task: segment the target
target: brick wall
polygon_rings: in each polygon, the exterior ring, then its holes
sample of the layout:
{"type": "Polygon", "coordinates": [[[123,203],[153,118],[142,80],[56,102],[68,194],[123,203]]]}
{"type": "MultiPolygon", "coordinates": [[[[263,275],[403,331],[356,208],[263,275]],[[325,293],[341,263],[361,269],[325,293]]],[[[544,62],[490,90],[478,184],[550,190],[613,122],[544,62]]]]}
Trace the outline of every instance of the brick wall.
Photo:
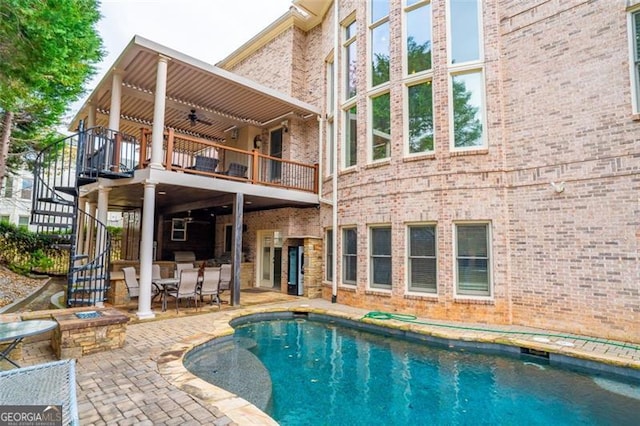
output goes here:
{"type": "MultiPolygon", "coordinates": [[[[482,1],[483,42],[487,147],[473,152],[451,152],[449,145],[449,71],[447,67],[447,30],[445,0],[432,1],[433,72],[435,152],[412,159],[404,155],[405,138],[403,123],[404,88],[402,64],[402,1],[391,1],[391,157],[379,164],[368,164],[366,143],[368,111],[366,2],[340,1],[339,22],[354,12],[358,23],[358,166],[338,174],[339,227],[355,225],[358,231],[358,278],[356,286],[339,286],[338,301],[360,307],[397,311],[437,318],[489,323],[512,323],[640,342],[639,179],[640,162],[639,124],[632,115],[627,32],[627,13],[623,2],[562,2],[482,1]],[[483,221],[491,224],[491,298],[461,298],[455,294],[454,226],[461,221],[483,221]],[[406,224],[418,222],[435,223],[437,234],[438,294],[434,295],[407,294],[406,285],[406,224]],[[392,226],[392,290],[387,292],[368,288],[369,265],[368,226],[380,224],[392,226]],[[564,182],[564,192],[556,192],[550,182],[564,182]]],[[[333,20],[331,9],[321,24],[303,36],[293,30],[282,37],[296,49],[282,53],[282,61],[274,52],[284,41],[275,39],[268,57],[260,53],[244,61],[263,68],[267,58],[271,67],[292,66],[286,81],[292,96],[324,106],[325,60],[333,50],[333,20]],[[306,72],[306,84],[298,79],[298,72],[306,72]]],[[[245,217],[251,223],[264,227],[313,228],[312,235],[322,235],[331,224],[331,209],[322,203],[319,213],[291,209],[245,217]]],[[[291,152],[313,156],[317,125],[305,124],[291,141],[291,152]]],[[[331,198],[333,189],[331,180],[325,179],[323,197],[331,198]]],[[[336,259],[340,271],[340,229],[333,231],[339,243],[336,259]]],[[[325,283],[322,297],[331,298],[331,283],[325,283]]],[[[336,57],[340,85],[342,68],[336,57]]]]}

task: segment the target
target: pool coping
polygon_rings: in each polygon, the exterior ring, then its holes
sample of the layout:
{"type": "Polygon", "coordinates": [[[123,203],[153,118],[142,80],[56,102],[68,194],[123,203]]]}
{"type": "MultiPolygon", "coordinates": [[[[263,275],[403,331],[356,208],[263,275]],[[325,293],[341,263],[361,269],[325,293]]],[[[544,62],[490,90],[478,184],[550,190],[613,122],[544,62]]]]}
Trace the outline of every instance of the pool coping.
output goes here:
{"type": "Polygon", "coordinates": [[[297,306],[293,307],[270,306],[248,308],[224,313],[214,323],[215,332],[203,332],[187,337],[160,355],[157,362],[159,374],[173,385],[219,410],[234,422],[240,425],[278,425],[276,421],[252,404],[237,395],[211,384],[189,372],[184,366],[183,361],[185,356],[191,349],[216,339],[227,338],[235,333],[232,324],[240,322],[244,318],[248,321],[277,318],[279,313],[291,318],[298,316],[307,317],[312,320],[317,319],[334,320],[369,331],[380,332],[381,327],[387,334],[460,350],[474,350],[510,354],[522,354],[523,348],[534,353],[543,353],[547,355],[549,363],[597,372],[621,375],[640,381],[640,361],[625,359],[600,353],[586,351],[577,347],[560,345],[555,342],[543,342],[517,336],[504,335],[498,332],[486,333],[464,329],[447,328],[441,329],[428,325],[405,322],[393,319],[387,320],[364,318],[359,314],[330,309],[297,306]]]}

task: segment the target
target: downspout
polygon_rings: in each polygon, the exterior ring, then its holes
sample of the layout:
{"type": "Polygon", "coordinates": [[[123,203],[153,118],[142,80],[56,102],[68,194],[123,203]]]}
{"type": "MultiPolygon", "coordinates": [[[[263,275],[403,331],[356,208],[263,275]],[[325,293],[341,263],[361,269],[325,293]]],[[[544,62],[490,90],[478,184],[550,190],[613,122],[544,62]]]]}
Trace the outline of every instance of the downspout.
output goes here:
{"type": "Polygon", "coordinates": [[[338,13],[339,11],[338,0],[334,0],[334,60],[333,73],[334,71],[333,86],[334,93],[333,100],[334,104],[333,147],[332,153],[333,161],[332,190],[332,227],[333,231],[332,246],[333,259],[332,270],[332,303],[336,303],[338,291],[337,262],[338,216],[338,181],[337,177],[339,168],[337,143],[338,139],[338,110],[339,105],[338,97],[339,93],[338,89],[339,39],[340,34],[339,30],[338,13]]]}

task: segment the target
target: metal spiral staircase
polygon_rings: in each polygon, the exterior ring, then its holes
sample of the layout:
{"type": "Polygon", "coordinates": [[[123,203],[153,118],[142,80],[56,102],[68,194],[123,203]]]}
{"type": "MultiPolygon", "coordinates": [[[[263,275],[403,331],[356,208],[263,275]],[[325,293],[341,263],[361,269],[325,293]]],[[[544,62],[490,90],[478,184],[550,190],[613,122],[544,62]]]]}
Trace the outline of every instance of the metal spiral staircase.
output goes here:
{"type": "Polygon", "coordinates": [[[38,154],[35,164],[31,219],[31,223],[37,226],[37,232],[51,237],[52,245],[69,250],[69,261],[66,303],[68,307],[81,306],[89,306],[100,304],[105,300],[109,282],[111,237],[105,224],[84,210],[79,204],[80,187],[95,182],[100,178],[116,179],[133,176],[133,167],[128,168],[119,163],[121,141],[131,139],[117,132],[99,127],[77,132],[52,144],[38,154]]]}

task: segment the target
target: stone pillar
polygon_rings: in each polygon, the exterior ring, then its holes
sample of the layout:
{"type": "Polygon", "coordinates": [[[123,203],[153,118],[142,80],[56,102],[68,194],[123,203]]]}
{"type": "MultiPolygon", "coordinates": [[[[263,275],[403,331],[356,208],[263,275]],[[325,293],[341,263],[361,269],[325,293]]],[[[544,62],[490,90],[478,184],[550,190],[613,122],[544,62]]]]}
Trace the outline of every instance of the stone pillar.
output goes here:
{"type": "Polygon", "coordinates": [[[152,145],[151,156],[149,168],[163,169],[163,148],[164,126],[166,95],[167,71],[169,58],[159,55],[158,59],[156,81],[154,104],[154,111],[152,131],[152,145]]]}
{"type": "Polygon", "coordinates": [[[148,180],[144,182],[144,195],[142,217],[141,237],[140,248],[139,283],[138,311],[136,314],[139,319],[148,319],[156,317],[151,308],[151,298],[153,251],[153,237],[155,206],[155,194],[156,182],[148,180]]]}
{"type": "Polygon", "coordinates": [[[322,297],[323,258],[323,238],[306,237],[303,242],[304,248],[304,296],[311,298],[317,298],[322,297]]]}

